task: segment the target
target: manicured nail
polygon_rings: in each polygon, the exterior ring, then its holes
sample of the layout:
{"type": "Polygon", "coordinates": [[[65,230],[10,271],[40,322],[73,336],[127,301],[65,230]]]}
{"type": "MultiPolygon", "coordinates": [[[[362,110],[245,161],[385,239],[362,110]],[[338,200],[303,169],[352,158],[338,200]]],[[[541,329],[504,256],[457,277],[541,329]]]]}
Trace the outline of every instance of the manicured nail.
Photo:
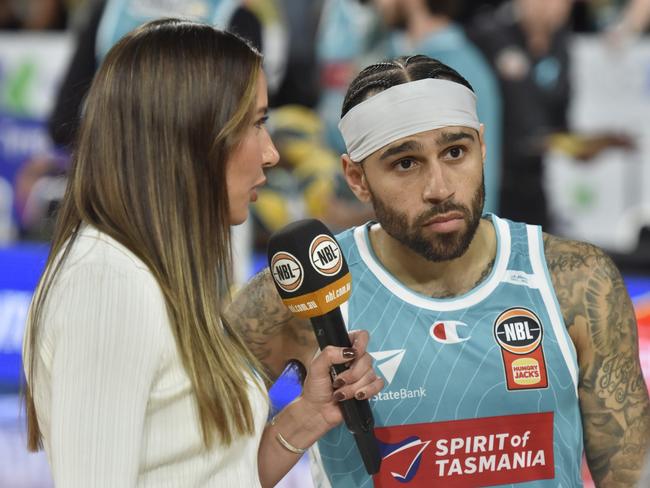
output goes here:
{"type": "Polygon", "coordinates": [[[345,385],[346,384],[344,380],[342,378],[338,378],[338,377],[334,380],[333,384],[333,388],[336,389],[337,389],[345,385]]]}
{"type": "Polygon", "coordinates": [[[366,395],[364,391],[358,391],[357,393],[356,391],[355,398],[358,400],[362,400],[366,398],[366,395]]]}
{"type": "Polygon", "coordinates": [[[334,393],[334,397],[336,401],[340,402],[346,399],[344,393],[338,391],[334,393]]]}
{"type": "Polygon", "coordinates": [[[344,358],[348,359],[352,359],[356,357],[356,350],[353,348],[345,348],[342,350],[342,354],[344,358]]]}

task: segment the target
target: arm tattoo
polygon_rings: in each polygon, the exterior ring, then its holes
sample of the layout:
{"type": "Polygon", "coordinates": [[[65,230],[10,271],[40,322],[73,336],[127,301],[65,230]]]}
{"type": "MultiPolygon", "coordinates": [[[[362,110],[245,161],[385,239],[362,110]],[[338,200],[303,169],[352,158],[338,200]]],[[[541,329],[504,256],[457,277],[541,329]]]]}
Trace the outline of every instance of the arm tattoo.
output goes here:
{"type": "Polygon", "coordinates": [[[640,367],[638,349],[637,326],[633,307],[618,269],[602,251],[592,245],[545,235],[544,240],[546,260],[569,333],[576,344],[580,369],[579,392],[587,460],[596,486],[611,487],[635,486],[642,468],[645,450],[650,438],[650,409],[647,390],[640,367]]]}
{"type": "Polygon", "coordinates": [[[281,301],[267,268],[254,277],[244,289],[240,290],[226,311],[228,322],[241,333],[244,340],[255,356],[262,362],[270,379],[274,381],[280,374],[291,359],[301,359],[313,349],[315,342],[313,331],[309,321],[296,318],[281,301]]]}

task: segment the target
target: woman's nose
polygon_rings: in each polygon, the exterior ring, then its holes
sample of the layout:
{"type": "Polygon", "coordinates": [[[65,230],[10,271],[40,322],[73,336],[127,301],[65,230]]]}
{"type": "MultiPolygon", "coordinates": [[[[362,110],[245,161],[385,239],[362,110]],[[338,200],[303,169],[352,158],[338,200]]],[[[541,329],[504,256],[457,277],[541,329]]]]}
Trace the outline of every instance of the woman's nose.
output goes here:
{"type": "Polygon", "coordinates": [[[263,168],[269,168],[275,166],[279,161],[279,153],[273,142],[271,138],[267,132],[267,139],[265,147],[263,153],[263,168]]]}

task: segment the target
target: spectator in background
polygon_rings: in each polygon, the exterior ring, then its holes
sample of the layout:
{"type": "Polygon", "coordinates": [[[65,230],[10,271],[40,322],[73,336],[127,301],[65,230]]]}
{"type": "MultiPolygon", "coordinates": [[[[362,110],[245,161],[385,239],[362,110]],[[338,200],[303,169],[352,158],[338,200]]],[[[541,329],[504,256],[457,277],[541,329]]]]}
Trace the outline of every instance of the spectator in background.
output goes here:
{"type": "Polygon", "coordinates": [[[555,147],[578,159],[589,159],[605,148],[612,146],[629,147],[628,138],[612,134],[585,136],[568,132],[567,113],[570,96],[568,19],[573,4],[572,0],[512,0],[491,11],[478,16],[468,28],[468,33],[490,61],[499,80],[503,99],[503,164],[500,205],[500,214],[506,218],[540,225],[547,230],[552,230],[543,185],[543,156],[548,147],[555,147]]]}
{"type": "Polygon", "coordinates": [[[201,0],[194,2],[173,2],[170,8],[170,3],[163,0],[145,1],[141,0],[101,0],[91,4],[87,22],[78,34],[75,49],[67,71],[63,79],[49,123],[52,139],[58,146],[68,146],[72,143],[80,114],[83,100],[95,72],[104,55],[119,38],[142,23],[155,18],[177,16],[212,24],[218,27],[225,27],[247,39],[259,50],[263,49],[260,21],[250,10],[240,5],[240,1],[222,0],[201,0]]]}
{"type": "Polygon", "coordinates": [[[342,174],[340,158],[324,141],[323,124],[315,111],[301,105],[286,105],[275,109],[270,114],[269,129],[280,156],[279,164],[267,172],[267,185],[258,191],[258,200],[252,206],[252,215],[256,224],[256,246],[260,252],[264,252],[269,234],[297,219],[311,217],[320,219],[331,229],[336,231],[365,222],[374,215],[371,206],[360,203],[349,190],[342,174]]]}
{"type": "Polygon", "coordinates": [[[345,93],[349,84],[369,58],[368,62],[375,61],[369,53],[373,45],[385,36],[377,12],[363,0],[326,0],[323,7],[316,45],[316,53],[321,89],[318,111],[325,125],[325,133],[326,141],[337,154],[345,153],[345,145],[338,128],[338,124],[345,93]]]}
{"type": "Polygon", "coordinates": [[[279,0],[278,4],[285,16],[289,40],[286,67],[282,82],[270,102],[272,106],[279,106],[287,104],[298,104],[312,109],[317,105],[320,90],[315,51],[316,47],[316,38],[324,0],[279,0]]]}
{"type": "MultiPolygon", "coordinates": [[[[278,85],[282,74],[285,55],[280,13],[275,1],[249,0],[245,4],[240,0],[198,0],[190,2],[170,2],[163,0],[94,0],[86,5],[85,20],[77,35],[76,46],[67,70],[63,78],[49,121],[49,131],[54,144],[64,153],[71,148],[79,121],[85,96],[96,70],[104,55],[119,38],[142,23],[156,18],[176,16],[227,28],[245,38],[262,52],[264,37],[272,47],[265,51],[265,68],[270,84],[278,85]]],[[[39,182],[61,175],[66,170],[68,157],[46,154],[34,157],[23,164],[17,175],[16,205],[23,237],[39,239],[47,238],[51,231],[51,211],[56,205],[50,201],[52,196],[44,199],[32,194],[39,192],[39,182]],[[41,205],[27,205],[31,202],[45,202],[41,205]],[[31,212],[23,213],[21,209],[29,208],[31,212]]]]}
{"type": "MultiPolygon", "coordinates": [[[[501,135],[502,131],[501,100],[498,82],[490,66],[481,53],[466,36],[463,30],[453,19],[459,4],[458,0],[373,0],[368,4],[375,9],[372,13],[359,4],[353,4],[354,0],[334,0],[324,19],[323,34],[335,35],[339,30],[331,24],[344,25],[353,30],[356,24],[361,29],[347,34],[346,38],[336,40],[326,37],[320,41],[325,45],[340,45],[344,43],[350,52],[347,58],[357,57],[357,66],[340,65],[338,71],[328,73],[329,77],[338,80],[340,101],[349,82],[358,72],[358,65],[404,55],[421,54],[437,59],[462,73],[474,88],[477,94],[479,118],[485,123],[485,139],[489,150],[485,165],[486,202],[484,211],[493,212],[497,211],[501,169],[501,135]],[[380,25],[371,17],[379,13],[380,25]]],[[[329,105],[326,112],[332,112],[335,108],[329,105]]],[[[330,95],[329,103],[338,102],[330,95]]],[[[326,54],[331,54],[333,50],[330,46],[326,54]]],[[[336,106],[339,117],[341,105],[336,106]]],[[[332,72],[332,62],[328,67],[332,72]]]]}
{"type": "Polygon", "coordinates": [[[68,11],[73,6],[67,4],[76,3],[62,0],[23,0],[19,1],[3,0],[0,3],[0,29],[7,29],[16,30],[20,29],[31,30],[61,30],[66,28],[68,11]]]}
{"type": "Polygon", "coordinates": [[[493,12],[479,16],[467,31],[491,62],[499,79],[503,96],[503,164],[500,209],[500,213],[503,217],[539,225],[547,229],[549,222],[545,197],[542,186],[542,154],[545,149],[544,138],[552,132],[563,131],[567,128],[567,109],[570,93],[569,82],[568,33],[565,27],[571,5],[571,0],[515,0],[503,5],[493,12]]]}

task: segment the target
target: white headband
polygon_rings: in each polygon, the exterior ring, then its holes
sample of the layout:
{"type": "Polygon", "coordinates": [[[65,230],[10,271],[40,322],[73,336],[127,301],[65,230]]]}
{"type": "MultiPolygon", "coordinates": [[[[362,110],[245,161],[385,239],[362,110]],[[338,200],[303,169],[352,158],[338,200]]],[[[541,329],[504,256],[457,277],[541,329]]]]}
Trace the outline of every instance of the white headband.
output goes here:
{"type": "Polygon", "coordinates": [[[445,80],[429,78],[396,85],[381,92],[351,108],[337,125],[343,136],[349,157],[358,163],[377,150],[401,138],[429,130],[450,126],[462,126],[479,130],[480,126],[476,110],[476,96],[470,89],[456,82],[445,80]]]}

